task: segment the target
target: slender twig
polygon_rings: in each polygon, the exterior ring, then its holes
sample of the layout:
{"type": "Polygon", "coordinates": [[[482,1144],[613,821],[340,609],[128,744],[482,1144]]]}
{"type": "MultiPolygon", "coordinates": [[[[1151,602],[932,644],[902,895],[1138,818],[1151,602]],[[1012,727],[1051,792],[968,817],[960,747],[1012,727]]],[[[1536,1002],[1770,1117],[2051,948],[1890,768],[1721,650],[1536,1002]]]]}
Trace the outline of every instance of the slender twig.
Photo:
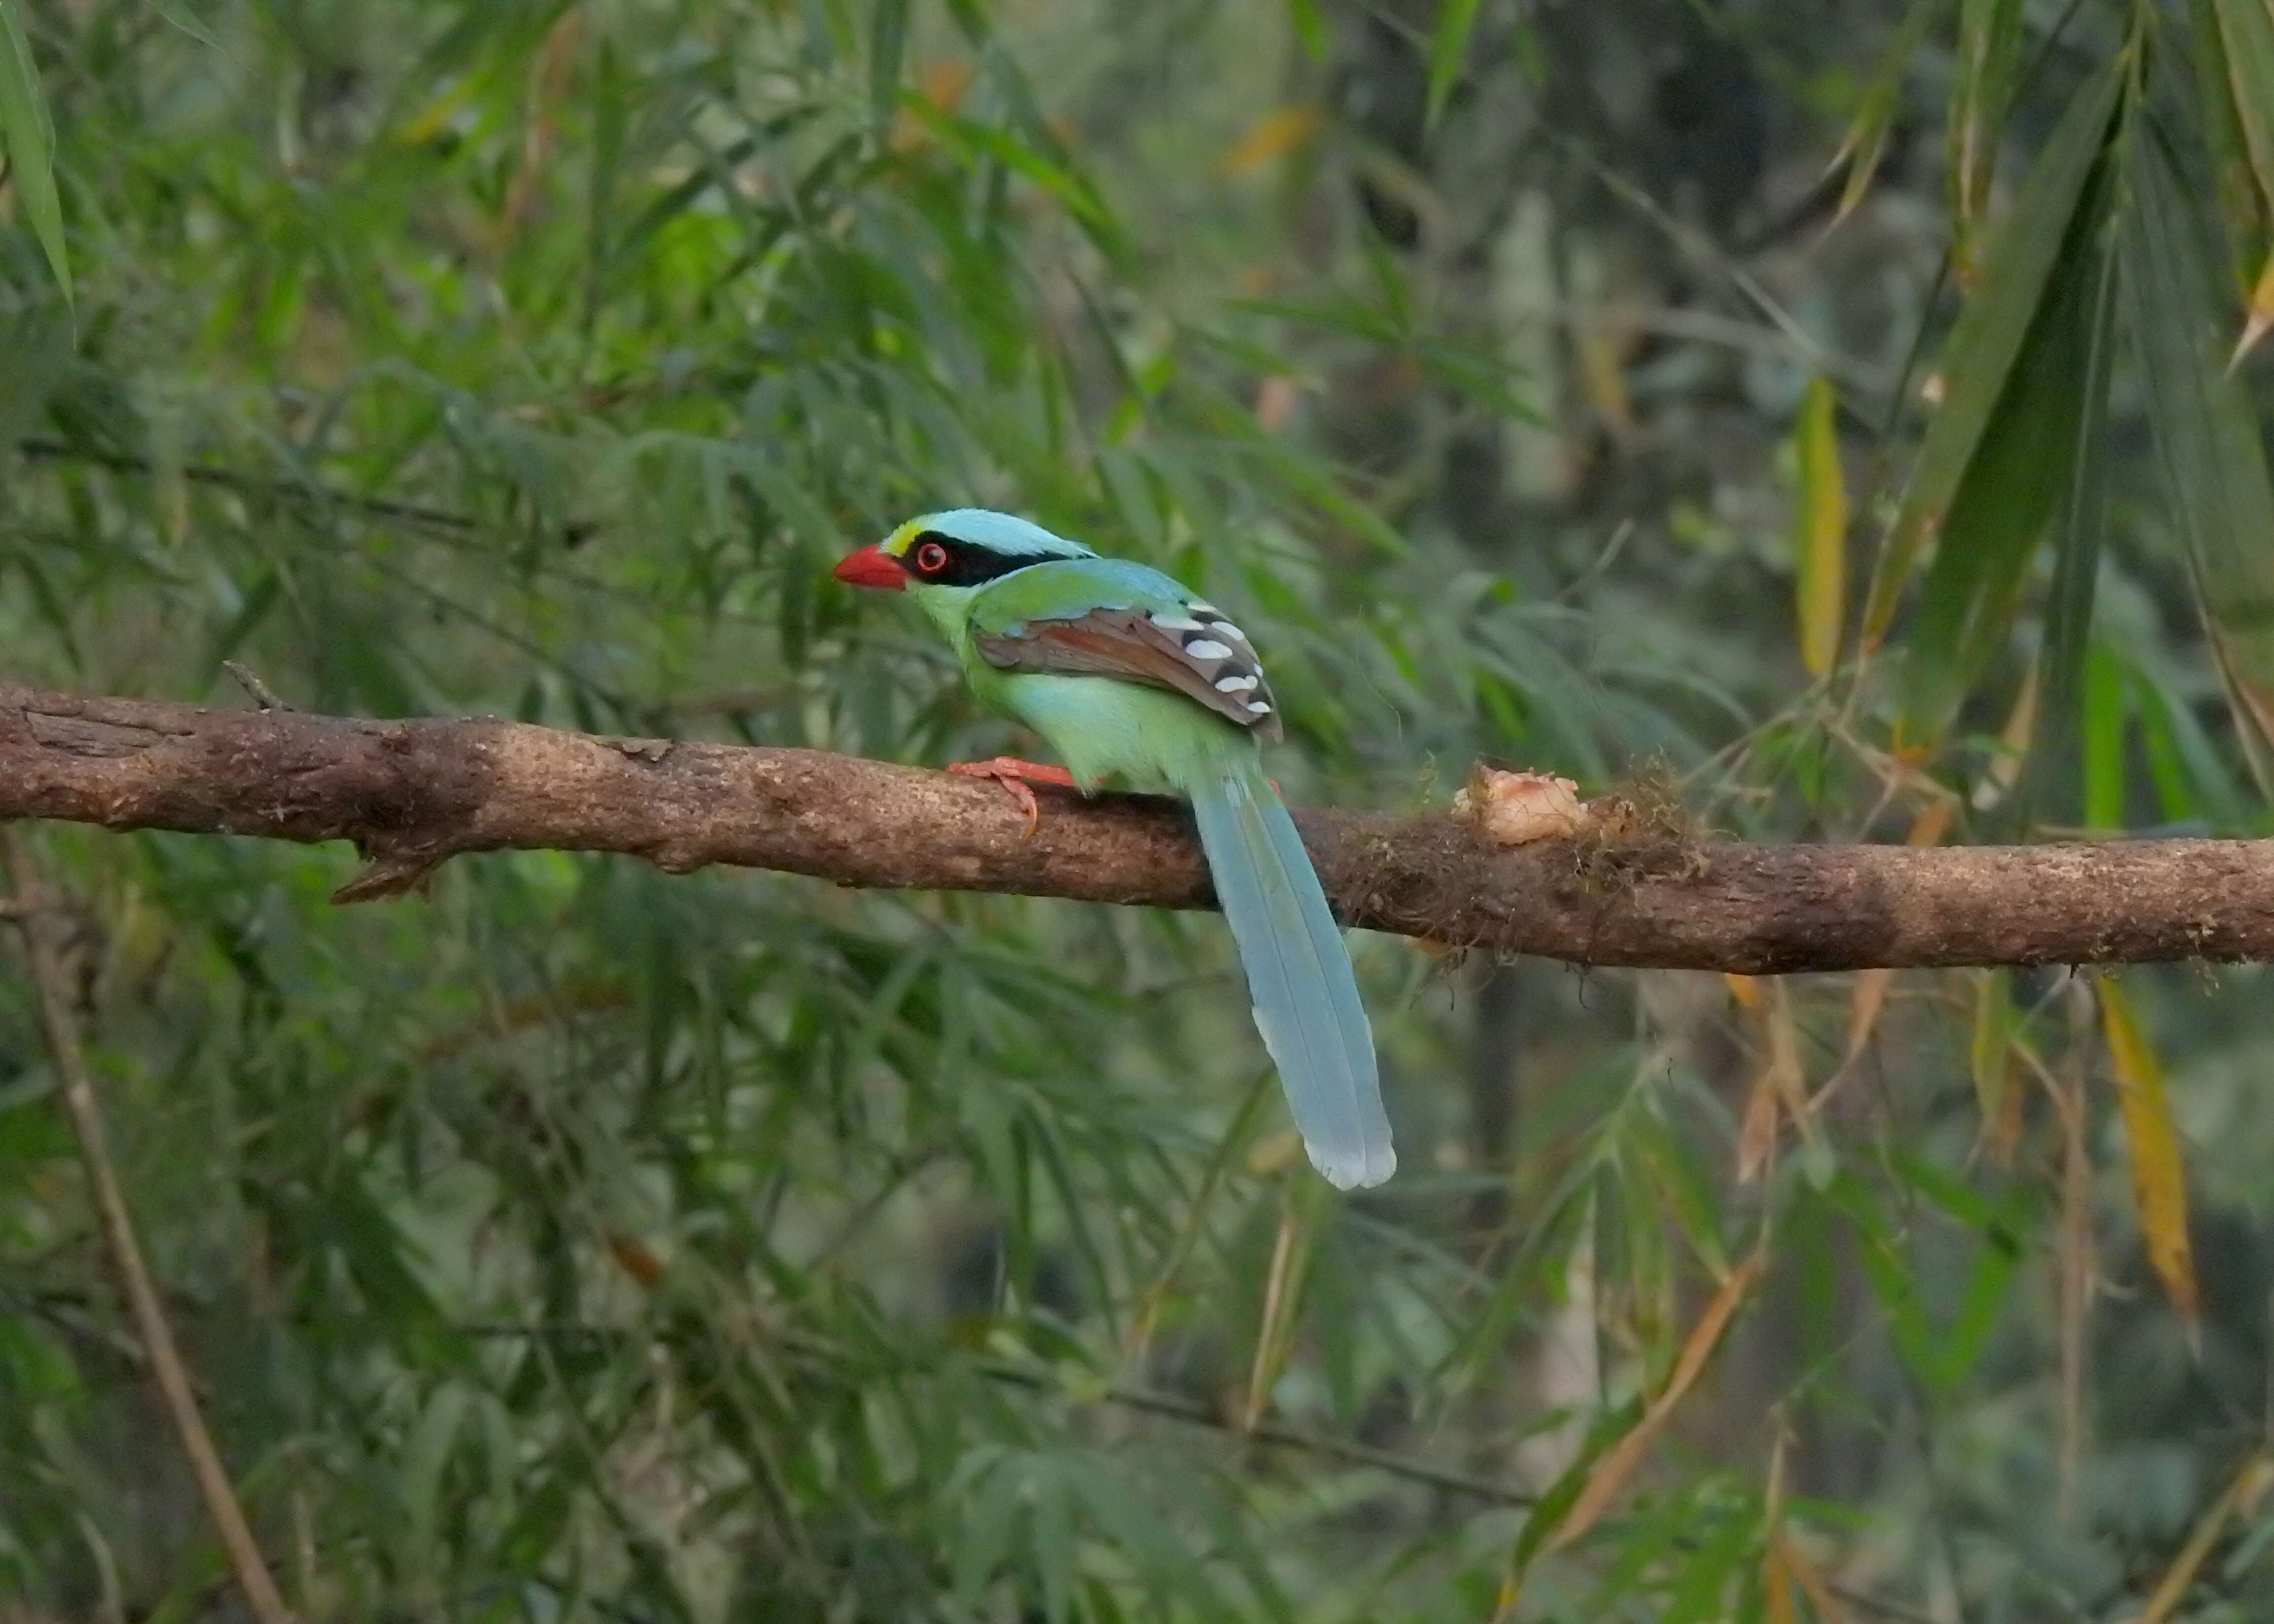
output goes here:
{"type": "MultiPolygon", "coordinates": [[[[1382,1471],[1388,1475],[1473,1497],[1495,1504],[1520,1508],[1535,1504],[1536,1496],[1522,1489],[1444,1467],[1412,1455],[1263,1420],[1251,1427],[1234,1425],[1206,1404],[1168,1395],[1114,1385],[1091,1396],[1096,1402],[1238,1436],[1243,1440],[1296,1450],[1382,1471]]],[[[979,1369],[991,1380],[1078,1398],[1086,1395],[1065,1387],[1056,1375],[1005,1361],[983,1361],[979,1369]]]]}
{"type": "Polygon", "coordinates": [[[263,710],[289,710],[293,708],[281,699],[258,674],[238,661],[226,659],[221,662],[222,668],[238,683],[263,710]]]}
{"type": "Polygon", "coordinates": [[[41,1019],[59,1082],[63,1103],[83,1161],[106,1250],[122,1285],[139,1337],[238,1588],[258,1624],[291,1624],[292,1617],[268,1571],[200,1410],[158,1292],[147,1270],[112,1161],[93,1079],[72,1012],[66,975],[50,934],[50,891],[40,880],[28,838],[19,827],[0,826],[0,866],[4,866],[37,998],[41,1019]]]}
{"type": "MultiPolygon", "coordinates": [[[[186,481],[271,500],[396,521],[439,531],[461,533],[480,530],[493,522],[482,515],[393,499],[358,496],[315,481],[270,478],[218,465],[190,463],[175,470],[186,481]]],[[[150,458],[35,438],[18,441],[15,449],[25,456],[41,461],[79,462],[122,473],[147,475],[159,470],[150,458]]],[[[594,528],[589,522],[571,522],[561,527],[560,538],[570,545],[589,538],[594,528]]]]}
{"type": "MultiPolygon", "coordinates": [[[[1239,1426],[1205,1402],[1116,1383],[1094,1389],[1065,1383],[1058,1372],[1003,1358],[981,1358],[975,1363],[978,1372],[990,1380],[1084,1402],[1101,1403],[1237,1436],[1243,1440],[1291,1449],[1379,1470],[1388,1475],[1468,1495],[1489,1503],[1523,1508],[1534,1503],[1537,1497],[1526,1491],[1396,1451],[1264,1420],[1252,1428],[1239,1426]]],[[[566,1338],[592,1338],[606,1342],[633,1333],[590,1324],[477,1322],[456,1327],[462,1334],[482,1338],[524,1338],[541,1342],[566,1338]]],[[[777,1339],[825,1357],[837,1358],[839,1350],[821,1338],[777,1331],[777,1339]]]]}

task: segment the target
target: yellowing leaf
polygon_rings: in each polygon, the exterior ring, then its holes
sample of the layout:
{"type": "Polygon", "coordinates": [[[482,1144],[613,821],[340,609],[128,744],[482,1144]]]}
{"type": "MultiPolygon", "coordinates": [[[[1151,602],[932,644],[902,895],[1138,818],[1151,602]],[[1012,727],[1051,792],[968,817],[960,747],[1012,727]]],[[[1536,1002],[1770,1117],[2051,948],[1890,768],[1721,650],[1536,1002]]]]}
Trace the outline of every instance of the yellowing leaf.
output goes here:
{"type": "Polygon", "coordinates": [[[1294,1162],[1303,1152],[1299,1135],[1291,1127],[1261,1136],[1250,1149],[1246,1158],[1246,1170],[1253,1176],[1263,1177],[1277,1173],[1294,1162]]]}
{"type": "Polygon", "coordinates": [[[1297,1180],[1288,1187],[1265,1284],[1265,1294],[1243,1411],[1243,1430],[1251,1431],[1260,1423],[1290,1344],[1310,1252],[1311,1228],[1299,1207],[1308,1182],[1297,1180]]]}
{"type": "MultiPolygon", "coordinates": [[[[1818,1148],[1821,1133],[1811,1109],[1800,1049],[1798,1029],[1787,983],[1781,978],[1771,977],[1746,982],[1748,995],[1739,1000],[1757,1014],[1761,1034],[1760,1064],[1740,1130],[1737,1173],[1740,1183],[1751,1182],[1773,1156],[1780,1114],[1791,1121],[1811,1148],[1818,1148]]],[[[1733,987],[1748,978],[1728,977],[1733,987]]]]}
{"type": "Polygon", "coordinates": [[[1791,1576],[1783,1558],[1781,1545],[1773,1539],[1764,1551],[1761,1566],[1761,1587],[1765,1615],[1769,1624],[1797,1624],[1797,1614],[1792,1593],[1791,1576]]]}
{"type": "Polygon", "coordinates": [[[2274,253],[2270,253],[2250,294],[2244,327],[2230,363],[2230,370],[2240,364],[2270,331],[2274,331],[2274,253]]]}
{"type": "Polygon", "coordinates": [[[1228,177],[1239,177],[1261,169],[1306,144],[1321,126],[1321,117],[1315,108],[1299,104],[1279,108],[1259,119],[1231,144],[1219,162],[1220,171],[1228,177]]]}
{"type": "Polygon", "coordinates": [[[1800,1586],[1824,1624],[1847,1624],[1849,1614],[1840,1603],[1820,1571],[1801,1548],[1780,1528],[1772,1538],[1772,1543],[1788,1570],[1800,1586]]]}
{"type": "Polygon", "coordinates": [[[2104,981],[2098,990],[2104,1026],[2127,1134],[2137,1214],[2150,1262],[2174,1305],[2191,1325],[2197,1317],[2197,1289],[2193,1268],[2181,1150],[2159,1064],[2120,984],[2104,981]]]}
{"type": "Polygon", "coordinates": [[[1799,485],[1795,522],[1797,607],[1802,660],[1812,677],[1826,675],[1837,659],[1844,600],[1845,539],[1849,509],[1835,432],[1835,399],[1829,381],[1819,376],[1808,384],[1794,432],[1799,485]]]}
{"type": "Polygon", "coordinates": [[[917,86],[922,97],[935,106],[948,110],[955,110],[960,107],[972,77],[972,65],[962,58],[941,58],[926,64],[917,73],[917,86]]]}
{"type": "Polygon", "coordinates": [[[1774,1078],[1770,1070],[1765,1067],[1756,1077],[1750,1090],[1738,1135],[1736,1177],[1740,1184],[1753,1183],[1768,1163],[1774,1149],[1779,1123],[1779,1094],[1774,1078]]]}
{"type": "Polygon", "coordinates": [[[470,76],[452,80],[420,110],[407,120],[395,138],[405,146],[420,146],[436,138],[472,99],[480,86],[478,80],[470,76]]]}
{"type": "Polygon", "coordinates": [[[1543,1553],[1562,1549],[1585,1535],[1617,1497],[1680,1402],[1695,1384],[1762,1267],[1763,1254],[1757,1252],[1732,1270],[1700,1317],[1683,1346],[1665,1387],[1649,1403],[1638,1423],[1597,1461],[1576,1500],[1543,1546],[1543,1553]]]}
{"type": "Polygon", "coordinates": [[[1760,1022],[1769,1036],[1769,1074],[1776,1082],[1776,1094],[1801,1127],[1808,1124],[1808,1075],[1801,1067],[1801,1026],[1792,1015],[1792,994],[1780,975],[1769,984],[1769,996],[1762,1005],[1760,1022]]]}

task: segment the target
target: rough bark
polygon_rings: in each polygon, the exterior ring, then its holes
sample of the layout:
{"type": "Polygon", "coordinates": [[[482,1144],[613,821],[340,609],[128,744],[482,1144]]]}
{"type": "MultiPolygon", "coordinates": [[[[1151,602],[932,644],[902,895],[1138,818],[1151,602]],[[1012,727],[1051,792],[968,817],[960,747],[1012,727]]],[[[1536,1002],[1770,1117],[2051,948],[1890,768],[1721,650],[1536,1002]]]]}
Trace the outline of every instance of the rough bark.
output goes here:
{"type": "MultiPolygon", "coordinates": [[[[48,693],[0,684],[0,816],[356,845],[369,864],[338,893],[343,901],[399,894],[454,854],[509,848],[626,853],[679,873],[712,863],[779,869],[861,887],[977,890],[1184,908],[1211,906],[1209,885],[1183,808],[1170,800],[1041,790],[1044,818],[1031,838],[999,787],[933,771],[807,750],[596,737],[493,719],[376,721],[48,693]]],[[[1691,838],[1658,827],[1497,848],[1450,816],[1303,810],[1295,814],[1331,897],[1348,922],[1459,945],[1593,964],[1766,974],[1868,967],[2274,958],[2274,841],[2189,839],[1984,847],[1751,845],[1691,838]]]]}

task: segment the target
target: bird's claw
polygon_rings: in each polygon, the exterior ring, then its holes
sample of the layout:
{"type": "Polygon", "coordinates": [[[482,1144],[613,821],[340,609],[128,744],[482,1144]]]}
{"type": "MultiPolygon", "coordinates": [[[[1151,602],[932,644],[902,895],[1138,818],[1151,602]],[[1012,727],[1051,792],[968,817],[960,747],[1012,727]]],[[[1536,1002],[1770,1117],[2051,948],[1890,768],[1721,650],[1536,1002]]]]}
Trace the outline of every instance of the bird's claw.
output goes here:
{"type": "Polygon", "coordinates": [[[1025,820],[1021,838],[1030,838],[1039,828],[1040,807],[1028,780],[1074,788],[1074,781],[1067,768],[1000,756],[985,761],[949,763],[945,771],[962,776],[994,780],[1000,784],[1025,820]]]}

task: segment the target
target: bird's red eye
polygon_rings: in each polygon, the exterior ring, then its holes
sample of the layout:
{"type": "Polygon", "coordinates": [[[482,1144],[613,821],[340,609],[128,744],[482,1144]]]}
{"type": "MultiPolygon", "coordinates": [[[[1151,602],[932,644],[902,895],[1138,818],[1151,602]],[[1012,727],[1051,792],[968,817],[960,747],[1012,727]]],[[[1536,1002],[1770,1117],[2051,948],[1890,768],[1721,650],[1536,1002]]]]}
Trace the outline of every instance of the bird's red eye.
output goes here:
{"type": "Polygon", "coordinates": [[[948,564],[948,553],[942,545],[935,541],[927,541],[921,544],[915,553],[915,560],[917,570],[923,575],[936,575],[944,570],[948,564]]]}

